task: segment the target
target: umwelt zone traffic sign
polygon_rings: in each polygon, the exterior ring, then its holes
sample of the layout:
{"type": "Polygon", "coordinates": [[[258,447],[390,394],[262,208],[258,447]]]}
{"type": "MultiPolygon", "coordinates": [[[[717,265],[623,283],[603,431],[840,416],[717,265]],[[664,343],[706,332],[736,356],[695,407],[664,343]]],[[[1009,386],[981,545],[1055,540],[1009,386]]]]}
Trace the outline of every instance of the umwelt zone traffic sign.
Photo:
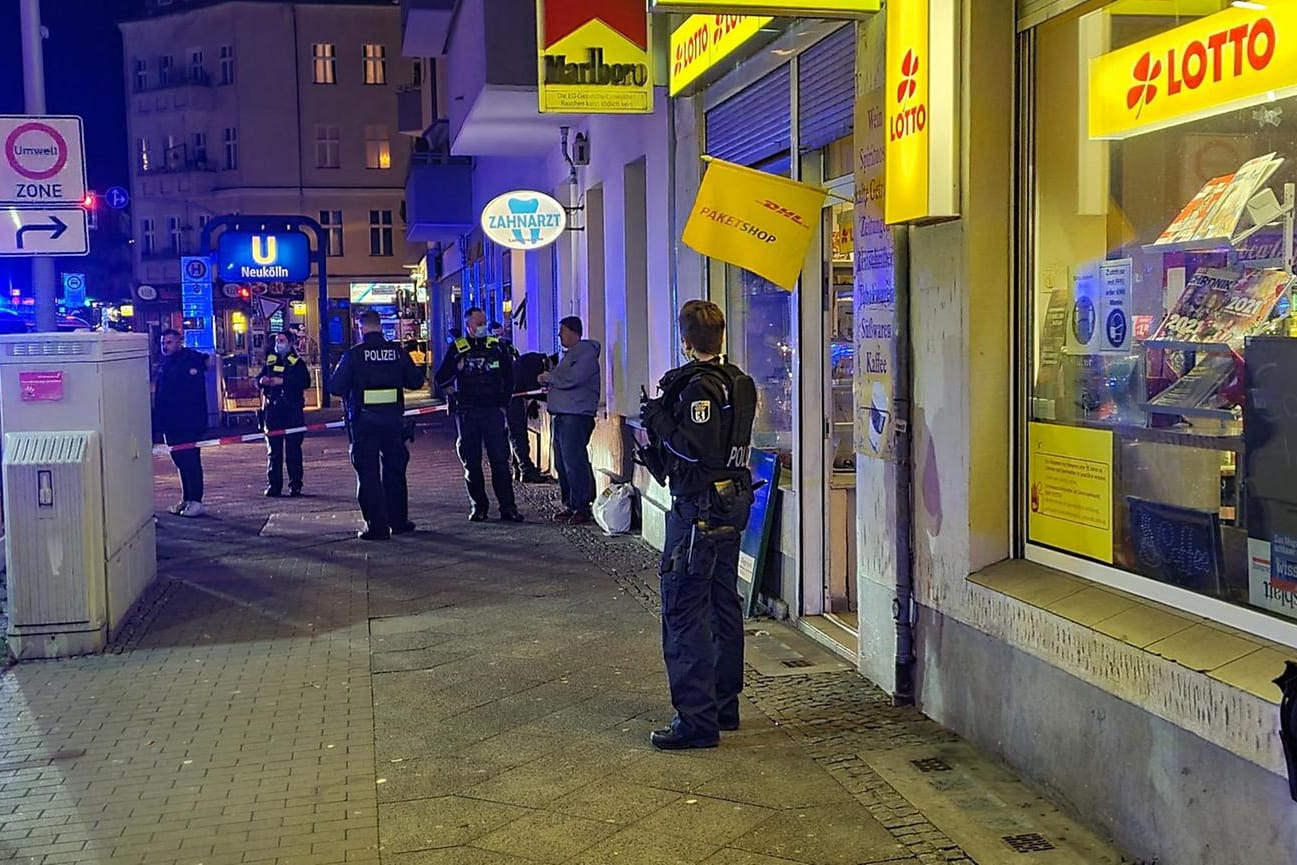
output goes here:
{"type": "Polygon", "coordinates": [[[57,206],[79,207],[86,193],[86,184],[82,118],[75,116],[26,116],[0,115],[0,201],[0,205],[35,208],[57,206]]]}

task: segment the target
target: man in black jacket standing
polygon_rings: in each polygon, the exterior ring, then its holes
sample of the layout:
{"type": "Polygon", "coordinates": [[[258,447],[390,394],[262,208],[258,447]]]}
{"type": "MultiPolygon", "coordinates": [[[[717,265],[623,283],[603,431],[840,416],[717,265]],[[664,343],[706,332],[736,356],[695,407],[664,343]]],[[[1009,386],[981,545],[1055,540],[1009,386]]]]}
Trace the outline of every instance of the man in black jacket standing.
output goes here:
{"type": "MultiPolygon", "coordinates": [[[[162,363],[158,371],[154,395],[153,425],[167,445],[174,447],[192,444],[200,439],[208,424],[206,370],[209,356],[184,346],[182,334],[173,329],[166,329],[161,334],[162,363]]],[[[172,451],[170,455],[178,470],[182,487],[182,499],[168,509],[171,513],[191,518],[203,515],[203,472],[199,448],[188,447],[172,451]]]]}
{"type": "Polygon", "coordinates": [[[346,351],[333,372],[328,389],[331,394],[344,398],[351,445],[351,460],[358,478],[358,501],[367,527],[357,535],[361,540],[386,541],[391,535],[412,532],[416,525],[408,519],[408,488],[405,474],[410,455],[405,444],[403,389],[421,388],[425,380],[424,372],[416,366],[399,344],[385,339],[379,314],[371,310],[361,316],[362,341],[346,351]]]}
{"type": "MultiPolygon", "coordinates": [[[[263,395],[262,423],[266,432],[305,426],[305,392],[310,386],[310,374],[306,364],[295,351],[293,335],[285,331],[275,335],[274,345],[257,377],[257,383],[263,395]]],[[[267,437],[267,487],[264,494],[270,497],[282,496],[284,467],[286,461],[289,480],[289,496],[300,496],[303,483],[303,463],[302,446],[304,432],[267,437]]]]}

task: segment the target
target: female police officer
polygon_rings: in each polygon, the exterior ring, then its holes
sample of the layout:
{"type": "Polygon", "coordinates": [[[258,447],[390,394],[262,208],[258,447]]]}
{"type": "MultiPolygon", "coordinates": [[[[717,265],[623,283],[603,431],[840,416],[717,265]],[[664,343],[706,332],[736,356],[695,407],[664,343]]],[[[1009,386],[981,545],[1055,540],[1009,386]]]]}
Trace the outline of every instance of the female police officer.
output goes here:
{"type": "Polygon", "coordinates": [[[753,498],[748,458],[756,398],[753,380],[721,357],[725,326],[723,312],[713,303],[697,300],[686,303],[678,316],[687,363],[667,373],[659,384],[660,398],[644,401],[642,417],[660,466],[669,482],[674,505],[668,517],[661,573],[663,648],[675,717],[668,727],[652,732],[651,743],[662,750],[716,747],[720,731],[738,729],[743,666],[742,608],[736,586],[740,542],[753,498]]]}

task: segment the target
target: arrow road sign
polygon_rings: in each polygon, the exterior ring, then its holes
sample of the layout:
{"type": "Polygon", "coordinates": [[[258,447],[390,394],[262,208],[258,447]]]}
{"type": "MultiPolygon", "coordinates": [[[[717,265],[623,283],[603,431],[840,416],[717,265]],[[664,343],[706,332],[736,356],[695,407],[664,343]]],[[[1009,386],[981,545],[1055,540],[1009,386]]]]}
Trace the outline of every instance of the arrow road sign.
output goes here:
{"type": "Polygon", "coordinates": [[[56,205],[80,205],[86,194],[85,164],[81,117],[74,116],[0,116],[0,193],[0,205],[8,205],[38,207],[56,205]]]}
{"type": "Polygon", "coordinates": [[[39,256],[44,255],[79,256],[88,254],[88,229],[86,212],[80,208],[70,209],[47,208],[31,210],[10,207],[0,209],[0,256],[39,256]]]}
{"type": "Polygon", "coordinates": [[[122,186],[112,186],[105,192],[104,197],[110,208],[117,210],[123,210],[128,206],[130,199],[129,193],[122,186]]]}

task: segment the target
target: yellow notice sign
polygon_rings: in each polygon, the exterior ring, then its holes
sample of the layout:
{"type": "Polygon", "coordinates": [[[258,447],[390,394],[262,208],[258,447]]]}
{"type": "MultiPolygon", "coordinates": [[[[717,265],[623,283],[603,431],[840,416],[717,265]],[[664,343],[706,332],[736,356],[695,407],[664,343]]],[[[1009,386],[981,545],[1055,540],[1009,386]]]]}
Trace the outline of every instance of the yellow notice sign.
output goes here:
{"type": "Polygon", "coordinates": [[[882,0],[652,0],[652,9],[658,12],[698,12],[721,11],[741,13],[765,13],[790,17],[816,15],[823,17],[855,17],[866,13],[877,12],[882,8],[882,0]]]}
{"type": "Polygon", "coordinates": [[[1028,537],[1032,541],[1108,563],[1113,562],[1113,437],[1110,431],[1032,422],[1029,432],[1029,500],[1028,537]]]}
{"type": "Polygon", "coordinates": [[[827,195],[826,190],[746,167],[708,157],[710,163],[683,234],[683,242],[700,253],[744,268],[787,290],[792,290],[800,273],[827,195]]]}
{"type": "Polygon", "coordinates": [[[1091,60],[1089,76],[1089,136],[1095,139],[1122,139],[1297,94],[1297,3],[1286,1],[1266,3],[1258,9],[1232,7],[1091,60]]]}
{"type": "Polygon", "coordinates": [[[749,16],[710,14],[692,15],[672,33],[670,41],[671,64],[669,94],[675,96],[754,36],[774,19],[767,16],[749,16]]]}

